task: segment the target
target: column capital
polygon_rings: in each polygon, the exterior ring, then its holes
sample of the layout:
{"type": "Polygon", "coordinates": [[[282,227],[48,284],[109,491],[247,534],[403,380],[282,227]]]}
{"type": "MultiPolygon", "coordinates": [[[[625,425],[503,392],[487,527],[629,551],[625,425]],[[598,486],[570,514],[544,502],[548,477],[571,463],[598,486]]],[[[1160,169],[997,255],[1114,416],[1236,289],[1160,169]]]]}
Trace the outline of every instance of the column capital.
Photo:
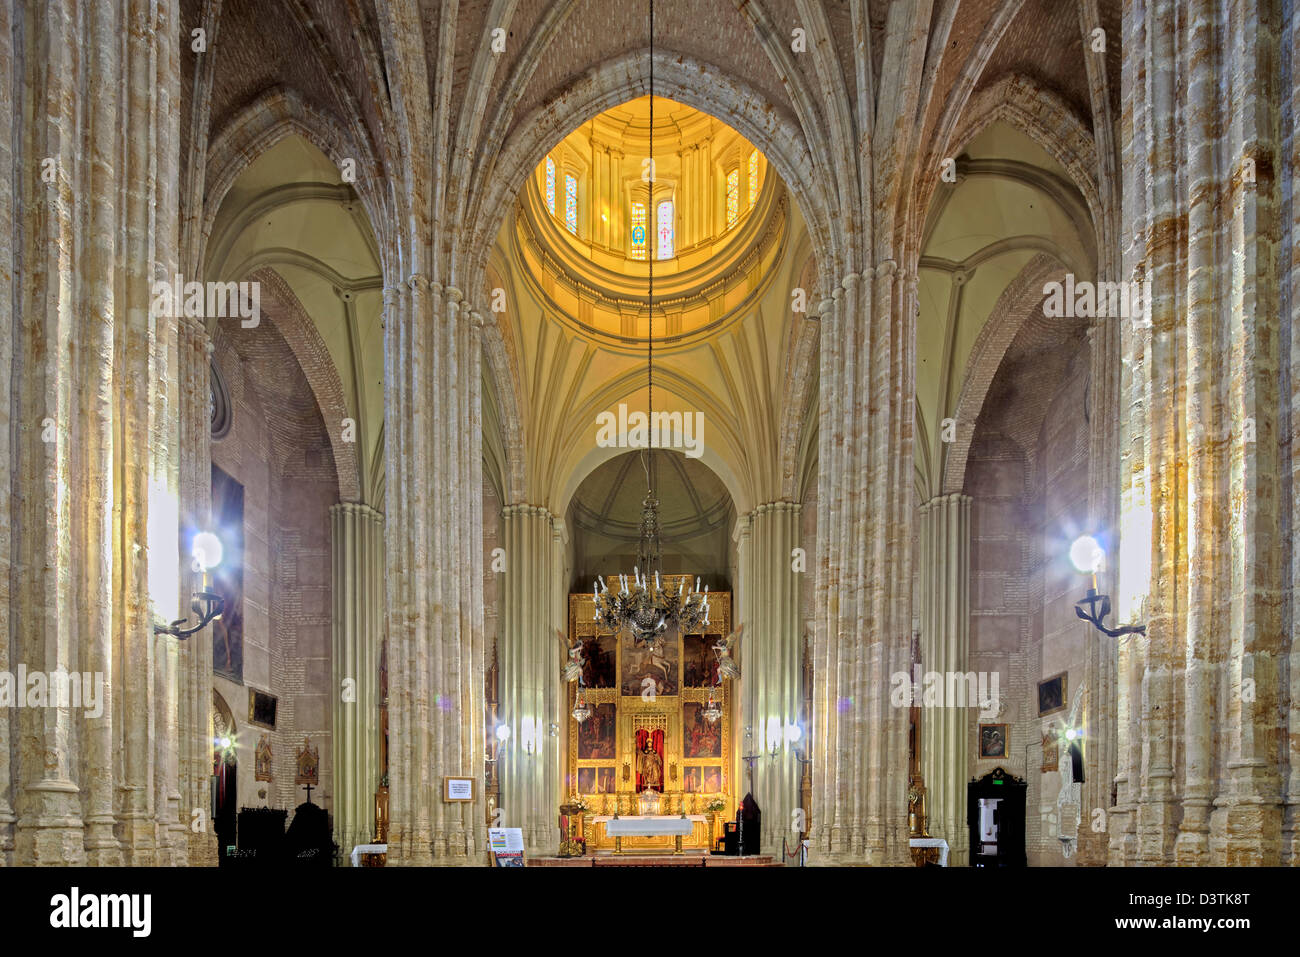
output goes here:
{"type": "Polygon", "coordinates": [[[353,514],[382,523],[384,519],[384,513],[362,502],[340,502],[330,506],[329,510],[332,515],[353,514]]]}

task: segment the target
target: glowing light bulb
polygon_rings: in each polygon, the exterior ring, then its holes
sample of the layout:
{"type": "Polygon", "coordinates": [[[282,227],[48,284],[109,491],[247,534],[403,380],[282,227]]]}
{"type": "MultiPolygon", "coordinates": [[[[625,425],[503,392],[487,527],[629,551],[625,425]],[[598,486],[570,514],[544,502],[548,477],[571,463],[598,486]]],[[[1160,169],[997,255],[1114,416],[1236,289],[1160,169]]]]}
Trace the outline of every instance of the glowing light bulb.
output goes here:
{"type": "Polygon", "coordinates": [[[1105,553],[1094,537],[1085,535],[1076,539],[1070,548],[1069,554],[1070,561],[1081,574],[1095,574],[1104,567],[1105,553]]]}
{"type": "Polygon", "coordinates": [[[203,532],[196,535],[192,544],[192,555],[199,570],[206,571],[219,565],[223,556],[223,547],[219,538],[211,532],[203,532]]]}

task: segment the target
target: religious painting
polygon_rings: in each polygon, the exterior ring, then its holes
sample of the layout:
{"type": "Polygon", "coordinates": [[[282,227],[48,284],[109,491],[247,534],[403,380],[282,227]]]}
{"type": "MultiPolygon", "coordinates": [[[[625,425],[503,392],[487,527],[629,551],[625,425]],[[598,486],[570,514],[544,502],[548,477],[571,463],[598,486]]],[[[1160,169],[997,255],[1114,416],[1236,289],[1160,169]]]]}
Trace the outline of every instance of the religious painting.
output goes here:
{"type": "Polygon", "coordinates": [[[616,790],[614,768],[580,768],[579,773],[579,793],[590,794],[597,794],[612,793],[616,790]]]}
{"type": "Polygon", "coordinates": [[[662,728],[651,729],[641,728],[636,731],[636,792],[651,790],[659,792],[664,791],[664,751],[665,735],[662,728]]]}
{"type": "Polygon", "coordinates": [[[1042,750],[1042,761],[1040,771],[1045,772],[1057,772],[1059,767],[1059,749],[1057,741],[1057,731],[1053,723],[1043,735],[1041,740],[1042,750]]]}
{"type": "Polygon", "coordinates": [[[723,789],[722,780],[722,771],[720,766],[707,766],[702,769],[703,775],[702,792],[708,794],[714,794],[721,793],[723,789]]]}
{"type": "Polygon", "coordinates": [[[243,639],[244,487],[215,465],[211,469],[211,514],[221,540],[223,556],[220,564],[210,572],[210,589],[225,600],[222,617],[212,622],[213,672],[242,684],[243,639]]]}
{"type": "Polygon", "coordinates": [[[683,712],[683,758],[721,758],[721,729],[718,724],[707,721],[703,715],[704,705],[697,702],[685,702],[683,712]]]}
{"type": "Polygon", "coordinates": [[[277,711],[277,705],[278,699],[274,696],[249,688],[249,722],[271,730],[275,730],[277,711]]]}
{"type": "Polygon", "coordinates": [[[1064,710],[1066,706],[1066,673],[1064,672],[1039,682],[1037,686],[1038,696],[1038,713],[1040,717],[1064,710]]]}
{"type": "Polygon", "coordinates": [[[702,767],[692,766],[684,768],[683,781],[683,791],[686,793],[703,793],[703,771],[702,767]]]}
{"type": "Polygon", "coordinates": [[[272,781],[272,747],[268,735],[263,734],[260,738],[255,750],[255,781],[272,781]]]}
{"type": "Polygon", "coordinates": [[[614,760],[616,756],[615,735],[616,712],[614,703],[607,703],[594,706],[590,718],[578,725],[578,758],[586,760],[614,760]]]}
{"type": "Polygon", "coordinates": [[[979,724],[979,757],[982,759],[1007,757],[1007,724],[979,724]]]}
{"type": "Polygon", "coordinates": [[[597,794],[614,793],[616,789],[614,768],[594,768],[588,767],[578,769],[578,794],[597,794]]]}
{"type": "Polygon", "coordinates": [[[684,686],[691,688],[710,687],[718,684],[718,660],[712,649],[712,639],[701,636],[686,636],[683,642],[683,674],[684,686]]]}
{"type": "Polygon", "coordinates": [[[615,686],[617,638],[613,635],[588,636],[582,640],[581,653],[583,661],[583,683],[587,688],[600,689],[611,688],[615,686]]]}
{"type": "Polygon", "coordinates": [[[670,626],[666,632],[651,646],[635,641],[630,632],[625,631],[621,638],[622,670],[621,693],[626,696],[639,696],[650,690],[656,696],[671,696],[679,694],[679,677],[678,672],[679,658],[676,626],[670,626]]]}
{"type": "Polygon", "coordinates": [[[305,737],[303,747],[299,753],[297,762],[298,768],[295,783],[299,785],[317,785],[319,781],[319,756],[318,749],[310,745],[309,737],[305,737]]]}

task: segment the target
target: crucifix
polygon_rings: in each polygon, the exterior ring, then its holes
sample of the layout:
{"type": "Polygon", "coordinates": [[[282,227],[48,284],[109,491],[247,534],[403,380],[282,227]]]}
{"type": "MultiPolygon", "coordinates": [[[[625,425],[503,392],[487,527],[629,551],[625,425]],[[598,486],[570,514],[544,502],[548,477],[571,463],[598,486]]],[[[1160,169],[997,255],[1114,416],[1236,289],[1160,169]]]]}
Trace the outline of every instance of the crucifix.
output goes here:
{"type": "Polygon", "coordinates": [[[307,793],[306,799],[306,803],[311,803],[311,792],[314,786],[313,784],[308,783],[304,786],[307,793]]]}
{"type": "Polygon", "coordinates": [[[746,750],[752,753],[741,755],[748,767],[749,787],[749,793],[754,793],[754,771],[755,763],[760,756],[752,752],[752,726],[747,726],[745,730],[746,744],[746,750]]]}

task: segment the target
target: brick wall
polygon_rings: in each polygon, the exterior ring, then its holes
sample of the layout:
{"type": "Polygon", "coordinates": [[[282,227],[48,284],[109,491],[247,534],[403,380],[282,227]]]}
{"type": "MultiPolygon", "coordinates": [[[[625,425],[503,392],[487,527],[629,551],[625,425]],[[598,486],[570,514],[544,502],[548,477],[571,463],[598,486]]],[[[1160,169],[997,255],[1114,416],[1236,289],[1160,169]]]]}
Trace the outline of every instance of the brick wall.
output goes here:
{"type": "Polygon", "coordinates": [[[970,777],[980,777],[999,764],[1027,780],[1026,847],[1029,864],[1059,865],[1064,863],[1057,838],[1056,802],[1061,780],[1057,772],[1042,772],[1042,735],[1050,724],[1062,727],[1070,700],[1083,677],[1085,626],[1074,617],[1073,605],[1086,585],[1067,560],[1070,542],[1086,530],[1088,481],[1086,401],[1088,358],[1086,344],[1073,333],[1045,343],[1042,329],[1013,345],[996,376],[975,431],[967,464],[965,492],[972,496],[970,669],[998,673],[1003,697],[1003,714],[983,720],[1009,724],[1007,758],[981,760],[978,755],[978,711],[970,712],[970,777]],[[1066,671],[1067,710],[1039,719],[1036,701],[1039,680],[1066,671]]]}
{"type": "Polygon", "coordinates": [[[260,327],[220,326],[214,336],[214,358],[229,385],[233,415],[230,434],[212,445],[212,461],[244,486],[245,589],[243,685],[215,675],[213,684],[231,706],[237,726],[238,805],[294,809],[307,793],[294,784],[297,754],[306,735],[320,754],[320,788],[312,791],[312,802],[329,809],[332,795],[331,738],[331,568],[329,507],[338,501],[338,483],[329,440],[306,378],[282,337],[265,317],[260,327]],[[272,733],[248,723],[248,701],[250,687],[277,696],[277,729],[272,733]],[[254,781],[254,751],[263,733],[269,734],[273,751],[273,782],[254,781]],[[263,786],[269,790],[265,802],[256,794],[263,786]]]}

